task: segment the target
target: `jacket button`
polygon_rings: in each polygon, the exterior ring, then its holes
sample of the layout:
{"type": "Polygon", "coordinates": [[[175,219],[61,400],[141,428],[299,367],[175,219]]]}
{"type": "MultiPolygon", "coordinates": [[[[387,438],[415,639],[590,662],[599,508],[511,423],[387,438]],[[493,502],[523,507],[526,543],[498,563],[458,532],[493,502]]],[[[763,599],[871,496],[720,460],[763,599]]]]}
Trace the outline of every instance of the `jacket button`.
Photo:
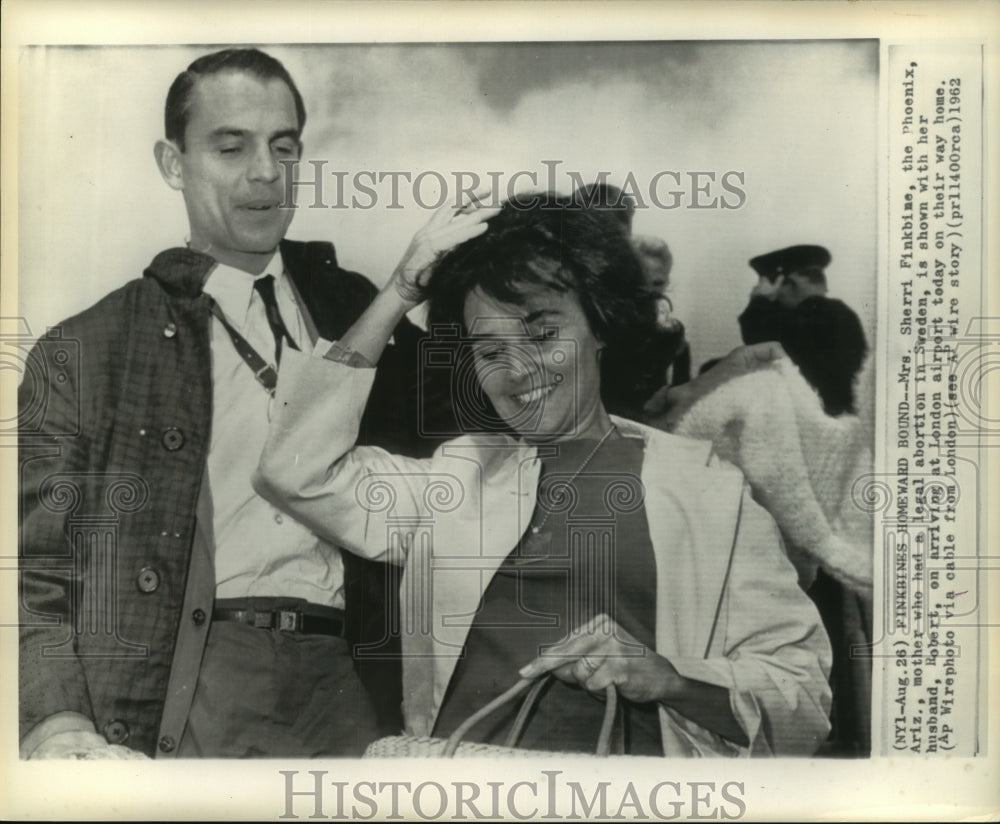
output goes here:
{"type": "Polygon", "coordinates": [[[175,323],[169,322],[171,323],[167,323],[163,330],[163,336],[168,339],[172,338],[176,335],[177,329],[175,323]]]}
{"type": "Polygon", "coordinates": [[[158,743],[159,750],[165,753],[172,752],[175,748],[175,740],[170,736],[162,736],[158,743]]]}
{"type": "Polygon", "coordinates": [[[193,611],[191,616],[193,623],[197,626],[201,626],[205,623],[206,619],[206,614],[204,610],[198,608],[193,611]]]}
{"type": "Polygon", "coordinates": [[[136,583],[139,590],[144,593],[151,593],[157,591],[160,581],[160,577],[157,571],[147,567],[140,570],[137,576],[136,583]]]}
{"type": "Polygon", "coordinates": [[[162,434],[161,442],[164,448],[169,451],[176,451],[182,448],[185,442],[184,434],[178,427],[169,427],[162,434]]]}
{"type": "Polygon", "coordinates": [[[112,744],[123,744],[129,737],[130,731],[128,725],[123,721],[115,719],[106,723],[103,728],[104,735],[108,742],[112,744]]]}

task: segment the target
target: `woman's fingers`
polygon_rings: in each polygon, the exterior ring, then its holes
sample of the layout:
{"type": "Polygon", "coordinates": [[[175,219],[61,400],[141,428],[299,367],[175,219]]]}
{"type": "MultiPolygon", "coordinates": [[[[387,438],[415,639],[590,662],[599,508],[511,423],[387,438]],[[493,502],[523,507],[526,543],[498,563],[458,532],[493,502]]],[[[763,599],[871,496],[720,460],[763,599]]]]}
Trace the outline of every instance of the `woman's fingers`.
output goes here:
{"type": "Polygon", "coordinates": [[[602,694],[608,686],[615,685],[625,697],[641,701],[656,700],[677,673],[669,662],[641,643],[607,615],[601,614],[577,628],[565,639],[552,647],[520,670],[521,678],[532,679],[548,672],[563,681],[579,685],[592,693],[602,694]]]}
{"type": "Polygon", "coordinates": [[[534,678],[546,673],[551,672],[559,677],[557,670],[563,669],[563,674],[568,675],[581,658],[592,651],[596,652],[601,640],[594,636],[584,635],[572,635],[563,641],[550,647],[545,653],[539,656],[520,670],[521,678],[534,678]]]}
{"type": "Polygon", "coordinates": [[[496,214],[497,210],[482,209],[466,214],[457,215],[446,224],[438,228],[433,235],[432,242],[438,251],[445,251],[466,240],[483,233],[488,227],[488,219],[496,214]]]}
{"type": "Polygon", "coordinates": [[[438,209],[427,222],[414,236],[408,248],[397,266],[393,276],[396,289],[405,300],[415,303],[422,299],[423,281],[437,260],[450,249],[484,233],[488,227],[487,221],[500,211],[500,207],[480,206],[480,195],[456,211],[450,203],[438,209]]]}
{"type": "Polygon", "coordinates": [[[542,655],[538,657],[520,670],[521,678],[534,678],[545,673],[550,672],[564,680],[581,680],[572,673],[582,674],[587,673],[591,674],[599,668],[608,654],[606,645],[613,642],[616,623],[609,617],[603,614],[594,617],[573,631],[567,638],[551,647],[542,655]]]}
{"type": "MultiPolygon", "coordinates": [[[[520,671],[521,677],[531,679],[550,672],[560,677],[558,670],[562,669],[562,675],[569,675],[581,657],[597,644],[592,641],[588,644],[579,648],[575,645],[571,646],[564,646],[571,641],[567,641],[553,647],[523,667],[520,671]]],[[[569,677],[563,680],[574,680],[569,677]]]]}
{"type": "Polygon", "coordinates": [[[613,685],[620,685],[626,682],[626,674],[622,667],[613,665],[612,659],[606,659],[603,664],[581,684],[587,691],[603,695],[607,687],[613,685]]]}
{"type": "Polygon", "coordinates": [[[467,212],[473,209],[482,208],[494,208],[499,210],[500,205],[496,198],[496,194],[491,188],[484,188],[474,192],[468,193],[468,197],[464,199],[463,204],[458,210],[458,212],[467,212]],[[487,206],[487,203],[494,203],[494,206],[487,206]]]}
{"type": "Polygon", "coordinates": [[[473,206],[455,211],[451,203],[437,210],[428,223],[417,232],[404,258],[406,269],[411,272],[421,271],[443,253],[460,244],[485,232],[488,226],[487,221],[500,211],[500,207],[483,207],[473,206]]]}
{"type": "Polygon", "coordinates": [[[487,189],[473,193],[462,201],[461,205],[456,206],[454,202],[447,202],[436,210],[428,222],[427,227],[441,227],[458,220],[473,217],[476,221],[489,219],[500,211],[501,206],[486,206],[487,202],[492,202],[493,192],[487,189]]]}
{"type": "Polygon", "coordinates": [[[606,655],[601,651],[595,650],[572,661],[558,666],[550,671],[553,676],[565,682],[579,685],[588,691],[600,694],[604,692],[607,686],[623,684],[627,679],[627,667],[622,656],[606,655]]]}

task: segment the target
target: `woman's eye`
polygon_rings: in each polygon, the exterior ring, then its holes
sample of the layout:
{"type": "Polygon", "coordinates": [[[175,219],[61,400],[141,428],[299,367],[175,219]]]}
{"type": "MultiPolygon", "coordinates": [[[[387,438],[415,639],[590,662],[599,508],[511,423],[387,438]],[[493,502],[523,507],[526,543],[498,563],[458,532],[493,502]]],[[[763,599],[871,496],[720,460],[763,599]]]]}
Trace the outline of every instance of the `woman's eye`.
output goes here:
{"type": "Polygon", "coordinates": [[[227,146],[219,148],[220,154],[229,154],[229,155],[238,153],[240,151],[240,147],[236,146],[227,146]]]}
{"type": "Polygon", "coordinates": [[[476,357],[482,361],[495,361],[500,355],[502,350],[498,347],[494,347],[489,349],[481,348],[476,351],[476,357]]]}

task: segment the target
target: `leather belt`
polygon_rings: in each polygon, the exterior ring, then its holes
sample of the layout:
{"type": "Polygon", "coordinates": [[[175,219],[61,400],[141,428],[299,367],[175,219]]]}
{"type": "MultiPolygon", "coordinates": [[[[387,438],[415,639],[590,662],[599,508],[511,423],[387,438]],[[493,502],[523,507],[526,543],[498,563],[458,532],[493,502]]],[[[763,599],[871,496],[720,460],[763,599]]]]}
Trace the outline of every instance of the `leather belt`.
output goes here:
{"type": "Polygon", "coordinates": [[[248,602],[247,606],[216,605],[213,609],[212,616],[213,621],[233,621],[257,628],[270,629],[291,633],[324,635],[343,638],[344,620],[343,610],[306,604],[300,606],[292,605],[285,607],[259,608],[248,602]]]}

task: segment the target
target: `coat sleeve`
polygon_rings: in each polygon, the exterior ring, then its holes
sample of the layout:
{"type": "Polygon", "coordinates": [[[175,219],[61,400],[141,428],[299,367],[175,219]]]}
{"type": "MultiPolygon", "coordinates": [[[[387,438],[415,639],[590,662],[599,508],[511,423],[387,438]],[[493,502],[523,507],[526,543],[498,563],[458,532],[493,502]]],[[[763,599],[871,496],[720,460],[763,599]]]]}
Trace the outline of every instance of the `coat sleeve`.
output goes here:
{"type": "Polygon", "coordinates": [[[79,385],[80,349],[69,341],[42,339],[27,355],[25,374],[18,391],[19,513],[19,679],[20,735],[22,739],[45,719],[58,713],[74,713],[94,719],[87,681],[74,643],[72,603],[80,591],[80,571],[67,529],[67,505],[76,493],[72,485],[52,482],[87,471],[88,439],[82,425],[79,385]]]}
{"type": "Polygon", "coordinates": [[[429,483],[429,461],[394,455],[379,447],[356,446],[362,416],[375,376],[375,369],[352,367],[292,350],[283,355],[269,433],[253,483],[256,491],[320,536],[360,556],[403,565],[408,548],[408,535],[396,525],[424,515],[423,499],[429,483]]]}
{"type": "MultiPolygon", "coordinates": [[[[785,555],[775,522],[750,497],[749,488],[744,486],[731,560],[708,655],[704,658],[671,659],[674,665],[683,676],[729,688],[732,710],[751,742],[744,753],[753,756],[809,756],[815,752],[828,735],[831,693],[828,681],[832,656],[829,641],[815,606],[798,585],[796,572],[785,555]]],[[[699,738],[693,724],[670,713],[689,738],[699,738]]],[[[718,740],[695,748],[720,751],[718,740]]]]}

